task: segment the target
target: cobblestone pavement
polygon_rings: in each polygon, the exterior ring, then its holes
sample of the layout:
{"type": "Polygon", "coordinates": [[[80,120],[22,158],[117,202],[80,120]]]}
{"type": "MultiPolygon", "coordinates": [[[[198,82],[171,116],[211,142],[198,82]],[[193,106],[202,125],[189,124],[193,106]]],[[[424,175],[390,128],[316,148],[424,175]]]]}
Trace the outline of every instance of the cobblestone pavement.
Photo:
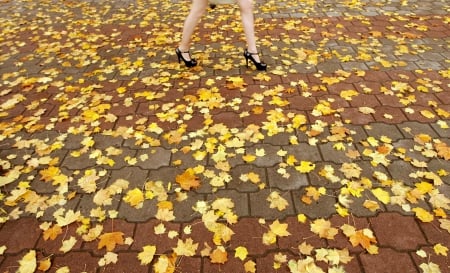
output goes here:
{"type": "Polygon", "coordinates": [[[449,272],[450,220],[449,114],[450,110],[450,22],[448,1],[256,1],[256,28],[261,56],[270,68],[263,74],[246,65],[242,54],[245,44],[237,6],[223,5],[207,12],[198,29],[191,52],[200,65],[190,70],[178,64],[174,50],[189,6],[187,1],[120,1],[0,0],[0,149],[1,177],[0,272],[35,272],[70,272],[347,272],[352,273],[449,272]],[[151,247],[156,247],[152,262],[146,263],[143,257],[151,247]]]}

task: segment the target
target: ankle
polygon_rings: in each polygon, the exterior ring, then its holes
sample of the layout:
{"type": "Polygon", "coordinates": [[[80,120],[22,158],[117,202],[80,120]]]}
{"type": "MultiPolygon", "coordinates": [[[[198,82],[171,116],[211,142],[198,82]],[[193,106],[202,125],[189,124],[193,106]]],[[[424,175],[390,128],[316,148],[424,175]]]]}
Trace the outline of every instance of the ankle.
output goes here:
{"type": "Polygon", "coordinates": [[[181,53],[185,53],[189,52],[189,47],[185,47],[179,46],[178,49],[181,53]]]}

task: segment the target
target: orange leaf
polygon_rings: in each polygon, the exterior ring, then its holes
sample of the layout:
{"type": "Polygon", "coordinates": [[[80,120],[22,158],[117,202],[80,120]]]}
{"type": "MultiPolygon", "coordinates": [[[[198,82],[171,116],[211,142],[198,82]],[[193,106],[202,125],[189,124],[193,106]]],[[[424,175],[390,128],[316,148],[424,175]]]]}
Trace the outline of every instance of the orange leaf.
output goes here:
{"type": "Polygon", "coordinates": [[[450,147],[445,143],[437,143],[435,144],[435,148],[437,151],[439,156],[445,159],[446,160],[450,160],[450,147]]]}
{"type": "Polygon", "coordinates": [[[46,240],[47,242],[48,239],[53,240],[55,240],[58,235],[62,233],[62,230],[60,226],[58,225],[54,225],[51,227],[44,231],[43,236],[44,240],[46,240]]]}
{"type": "Polygon", "coordinates": [[[183,174],[179,175],[176,176],[176,181],[179,185],[180,183],[181,188],[185,190],[191,190],[191,188],[197,189],[200,185],[200,181],[198,177],[193,173],[195,173],[193,169],[192,168],[188,168],[183,174]]]}
{"type": "Polygon", "coordinates": [[[228,259],[226,250],[221,246],[220,246],[214,250],[211,254],[210,256],[211,260],[211,263],[217,263],[224,264],[228,259]]]}
{"type": "Polygon", "coordinates": [[[112,232],[110,233],[106,233],[99,236],[100,241],[99,241],[98,245],[98,249],[105,247],[107,251],[113,251],[116,245],[123,245],[124,243],[124,237],[123,239],[124,234],[121,232],[112,232]]]}

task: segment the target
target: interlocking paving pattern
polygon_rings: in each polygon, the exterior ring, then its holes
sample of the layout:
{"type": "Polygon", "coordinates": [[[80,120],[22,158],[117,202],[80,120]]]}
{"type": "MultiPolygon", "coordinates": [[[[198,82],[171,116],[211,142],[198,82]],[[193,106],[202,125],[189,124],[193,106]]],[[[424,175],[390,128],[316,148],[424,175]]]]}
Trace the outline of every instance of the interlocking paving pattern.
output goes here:
{"type": "Polygon", "coordinates": [[[242,54],[245,42],[237,6],[225,5],[207,11],[198,27],[191,52],[200,65],[190,70],[178,64],[174,50],[180,38],[182,25],[189,8],[188,1],[62,1],[58,0],[20,1],[2,0],[0,14],[0,149],[1,177],[0,272],[17,272],[26,253],[35,252],[37,262],[51,259],[50,272],[135,272],[154,272],[158,259],[170,257],[180,242],[191,239],[199,246],[192,255],[180,255],[174,260],[176,272],[245,272],[244,263],[253,261],[257,272],[304,272],[293,268],[303,262],[319,266],[318,272],[381,273],[426,272],[436,265],[442,273],[450,270],[450,260],[440,247],[450,245],[447,215],[450,211],[449,124],[450,100],[450,22],[448,1],[255,1],[255,23],[261,57],[268,65],[268,71],[261,73],[246,65],[242,54]],[[126,240],[112,249],[118,260],[104,265],[107,251],[99,245],[99,237],[86,240],[86,231],[98,225],[102,227],[101,234],[120,232],[126,240]],[[377,255],[368,245],[352,244],[342,230],[347,224],[364,231],[364,239],[376,238],[377,255]],[[338,231],[334,237],[319,236],[311,227],[317,220],[324,220],[338,231]],[[351,259],[334,263],[331,256],[319,258],[322,250],[347,250],[351,259]],[[156,256],[151,264],[143,266],[137,256],[148,245],[156,246],[156,256]],[[269,244],[267,237],[273,223],[287,224],[288,236],[279,236],[269,244]],[[213,262],[205,250],[223,247],[228,254],[226,263],[213,262]],[[223,234],[207,225],[205,215],[218,201],[223,203],[213,210],[223,234]],[[195,177],[200,184],[188,189],[179,187],[184,173],[186,181],[195,177]],[[50,240],[45,230],[61,225],[63,231],[50,240]],[[72,238],[76,240],[70,251],[61,250],[62,242],[72,238]],[[234,254],[239,247],[245,247],[249,254],[242,260],[234,254]],[[144,194],[143,199],[133,204],[132,190],[144,194]],[[80,213],[76,218],[69,220],[69,213],[80,213]],[[231,202],[230,211],[220,211],[231,202]],[[305,249],[306,244],[313,249],[309,255],[305,249]]]}

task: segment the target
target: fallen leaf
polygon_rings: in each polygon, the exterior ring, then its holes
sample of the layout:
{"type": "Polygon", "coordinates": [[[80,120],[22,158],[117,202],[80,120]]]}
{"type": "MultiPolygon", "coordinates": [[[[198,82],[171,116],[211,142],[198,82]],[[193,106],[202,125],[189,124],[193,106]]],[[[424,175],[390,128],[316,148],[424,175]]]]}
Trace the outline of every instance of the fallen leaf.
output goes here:
{"type": "Polygon", "coordinates": [[[146,245],[148,246],[144,246],[142,251],[138,253],[138,258],[141,263],[141,265],[146,265],[150,264],[153,260],[154,256],[156,252],[156,246],[150,245],[146,245]]]}
{"type": "Polygon", "coordinates": [[[243,247],[244,246],[240,246],[235,249],[235,257],[238,258],[243,261],[245,260],[248,254],[247,248],[243,247]]]}
{"type": "Polygon", "coordinates": [[[270,208],[275,208],[279,211],[282,211],[286,209],[289,204],[287,200],[282,197],[277,191],[274,191],[270,193],[266,200],[270,202],[270,208]]]}
{"type": "Polygon", "coordinates": [[[104,247],[105,247],[108,252],[109,252],[113,251],[117,244],[118,245],[123,245],[124,243],[124,234],[121,232],[111,232],[109,233],[105,233],[99,236],[98,250],[104,247]]]}
{"type": "Polygon", "coordinates": [[[281,223],[277,220],[276,220],[268,227],[270,227],[270,231],[271,231],[276,235],[281,237],[285,237],[290,235],[292,234],[287,231],[288,225],[289,224],[283,224],[281,223]]]}
{"type": "Polygon", "coordinates": [[[37,267],[36,255],[36,251],[34,250],[30,250],[19,262],[19,267],[17,271],[15,272],[20,273],[34,273],[37,267]]]}
{"type": "Polygon", "coordinates": [[[189,190],[198,188],[200,185],[200,179],[195,175],[195,171],[191,168],[189,168],[182,174],[176,176],[176,182],[180,185],[182,189],[189,191],[189,190]]]}
{"type": "Polygon", "coordinates": [[[191,257],[189,256],[194,256],[198,247],[198,243],[194,243],[192,238],[188,238],[183,242],[180,238],[178,241],[177,246],[173,249],[175,254],[178,256],[186,256],[191,257]]]}
{"type": "Polygon", "coordinates": [[[144,193],[139,188],[135,188],[135,189],[128,191],[126,195],[123,199],[125,202],[132,206],[136,208],[142,208],[144,200],[144,193]]]}
{"type": "Polygon", "coordinates": [[[228,255],[224,247],[223,246],[219,246],[214,250],[213,250],[210,256],[211,262],[211,263],[215,264],[217,263],[221,264],[225,264],[228,260],[228,255]]]}
{"type": "Polygon", "coordinates": [[[254,261],[250,260],[245,263],[244,264],[244,269],[246,273],[256,273],[256,263],[254,261]]]}
{"type": "Polygon", "coordinates": [[[38,269],[39,271],[43,271],[44,272],[49,270],[51,266],[52,265],[51,260],[50,258],[46,258],[46,259],[39,261],[39,265],[38,269]]]}
{"type": "Polygon", "coordinates": [[[72,250],[72,249],[75,245],[77,242],[76,238],[72,236],[67,240],[64,240],[62,243],[62,245],[59,250],[65,253],[66,253],[72,250]]]}
{"type": "Polygon", "coordinates": [[[311,231],[316,234],[319,235],[320,238],[324,238],[332,240],[334,239],[338,232],[338,229],[331,227],[331,222],[327,220],[323,219],[315,219],[311,224],[311,231]]]}

